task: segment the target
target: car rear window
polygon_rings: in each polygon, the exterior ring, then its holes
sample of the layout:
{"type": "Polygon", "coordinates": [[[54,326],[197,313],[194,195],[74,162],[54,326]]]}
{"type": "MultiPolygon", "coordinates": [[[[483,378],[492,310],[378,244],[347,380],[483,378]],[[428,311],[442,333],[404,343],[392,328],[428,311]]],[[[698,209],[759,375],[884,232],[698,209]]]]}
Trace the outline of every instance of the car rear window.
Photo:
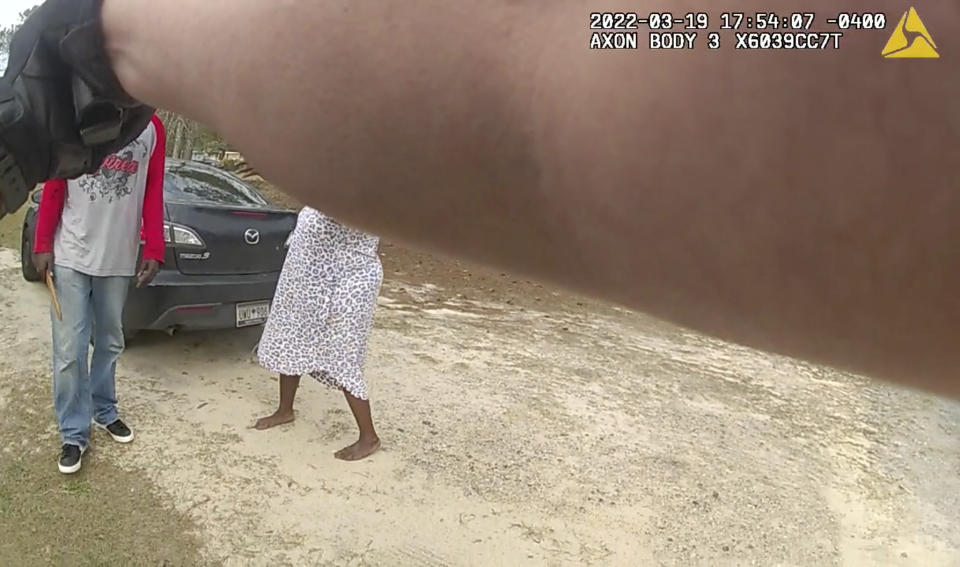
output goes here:
{"type": "Polygon", "coordinates": [[[256,205],[263,205],[268,204],[258,193],[238,180],[232,179],[229,175],[220,173],[215,170],[181,166],[172,166],[166,171],[164,186],[165,195],[169,198],[176,198],[194,201],[201,201],[215,204],[247,206],[256,205]]]}

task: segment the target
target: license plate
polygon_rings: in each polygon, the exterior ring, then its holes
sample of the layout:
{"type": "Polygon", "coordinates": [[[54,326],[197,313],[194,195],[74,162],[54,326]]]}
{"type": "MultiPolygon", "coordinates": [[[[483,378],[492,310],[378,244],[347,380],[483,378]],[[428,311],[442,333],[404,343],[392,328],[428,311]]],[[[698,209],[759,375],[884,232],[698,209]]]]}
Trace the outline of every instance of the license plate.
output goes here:
{"type": "Polygon", "coordinates": [[[246,327],[265,323],[269,315],[270,309],[270,301],[260,301],[258,302],[239,303],[236,307],[236,323],[237,327],[246,327]]]}

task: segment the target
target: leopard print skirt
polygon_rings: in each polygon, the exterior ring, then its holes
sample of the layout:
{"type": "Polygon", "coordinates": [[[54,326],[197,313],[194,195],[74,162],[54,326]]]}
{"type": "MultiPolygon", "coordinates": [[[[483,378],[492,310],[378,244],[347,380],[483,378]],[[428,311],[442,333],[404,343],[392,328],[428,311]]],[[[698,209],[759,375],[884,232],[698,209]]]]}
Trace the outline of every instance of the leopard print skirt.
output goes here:
{"type": "Polygon", "coordinates": [[[358,399],[368,399],[367,386],[363,375],[367,345],[383,275],[378,253],[378,238],[343,225],[313,208],[305,207],[300,212],[273,301],[271,312],[256,350],[259,362],[264,368],[284,375],[299,376],[309,374],[325,385],[345,390],[358,399]]]}

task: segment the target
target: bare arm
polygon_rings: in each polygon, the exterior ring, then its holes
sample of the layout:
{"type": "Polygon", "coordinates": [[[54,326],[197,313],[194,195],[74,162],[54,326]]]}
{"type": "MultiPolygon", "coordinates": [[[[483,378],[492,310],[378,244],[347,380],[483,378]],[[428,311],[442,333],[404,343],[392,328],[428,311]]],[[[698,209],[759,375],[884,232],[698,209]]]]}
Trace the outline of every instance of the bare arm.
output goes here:
{"type": "MultiPolygon", "coordinates": [[[[114,63],[125,89],[149,103],[183,112],[218,129],[272,180],[315,207],[374,233],[561,283],[729,339],[960,396],[960,183],[960,66],[960,10],[954,2],[925,2],[916,6],[944,56],[938,60],[882,60],[879,52],[905,7],[901,1],[809,1],[802,6],[821,22],[838,11],[886,12],[887,31],[849,31],[838,52],[734,52],[732,32],[724,32],[725,48],[681,52],[588,50],[588,10],[707,11],[716,30],[722,8],[708,1],[666,2],[518,2],[237,0],[196,3],[186,0],[105,0],[105,30],[114,63]]],[[[742,2],[744,12],[770,9],[768,2],[742,2]]]]}

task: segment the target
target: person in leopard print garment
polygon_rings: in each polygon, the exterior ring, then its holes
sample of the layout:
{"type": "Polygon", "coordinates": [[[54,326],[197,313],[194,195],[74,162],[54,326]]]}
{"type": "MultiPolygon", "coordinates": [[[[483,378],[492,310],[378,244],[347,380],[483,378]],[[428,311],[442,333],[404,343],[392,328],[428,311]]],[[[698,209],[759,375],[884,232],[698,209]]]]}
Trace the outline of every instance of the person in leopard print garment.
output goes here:
{"type": "Polygon", "coordinates": [[[343,391],[359,429],[359,441],[336,452],[334,457],[349,461],[363,459],[379,449],[380,441],[373,425],[367,388],[363,375],[367,345],[383,275],[378,253],[379,238],[345,226],[315,209],[306,206],[299,213],[296,227],[290,238],[288,252],[277,287],[269,317],[256,350],[259,362],[264,368],[280,374],[279,408],[271,415],[257,420],[254,429],[265,430],[294,420],[294,399],[302,375],[309,374],[323,384],[343,391]]]}

